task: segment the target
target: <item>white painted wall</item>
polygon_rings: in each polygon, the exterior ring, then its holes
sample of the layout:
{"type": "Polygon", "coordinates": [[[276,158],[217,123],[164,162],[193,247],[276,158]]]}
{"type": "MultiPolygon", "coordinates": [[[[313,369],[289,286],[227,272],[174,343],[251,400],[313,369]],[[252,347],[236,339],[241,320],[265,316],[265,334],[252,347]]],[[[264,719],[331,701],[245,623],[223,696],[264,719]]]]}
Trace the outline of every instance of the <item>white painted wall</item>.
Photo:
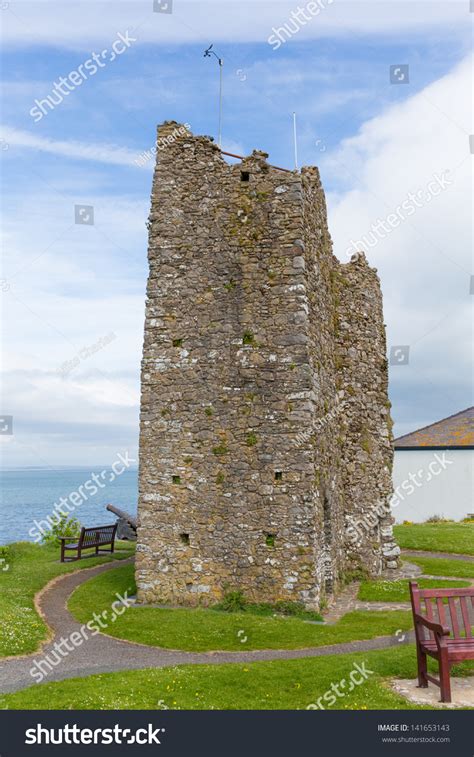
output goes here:
{"type": "Polygon", "coordinates": [[[407,520],[414,522],[423,522],[433,515],[440,515],[455,520],[459,520],[474,512],[474,450],[395,450],[393,478],[395,492],[391,502],[393,515],[397,523],[407,520]]]}

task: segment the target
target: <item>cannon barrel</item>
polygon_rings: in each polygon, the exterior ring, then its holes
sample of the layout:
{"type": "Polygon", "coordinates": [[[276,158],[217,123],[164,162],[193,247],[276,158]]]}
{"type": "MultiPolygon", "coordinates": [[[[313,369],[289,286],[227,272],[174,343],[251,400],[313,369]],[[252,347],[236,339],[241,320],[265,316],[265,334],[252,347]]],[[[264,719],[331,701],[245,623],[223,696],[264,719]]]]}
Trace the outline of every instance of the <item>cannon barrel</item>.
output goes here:
{"type": "Polygon", "coordinates": [[[117,507],[111,504],[106,505],[106,509],[114,514],[121,519],[128,522],[131,527],[136,531],[137,529],[137,518],[124,511],[117,507]]]}

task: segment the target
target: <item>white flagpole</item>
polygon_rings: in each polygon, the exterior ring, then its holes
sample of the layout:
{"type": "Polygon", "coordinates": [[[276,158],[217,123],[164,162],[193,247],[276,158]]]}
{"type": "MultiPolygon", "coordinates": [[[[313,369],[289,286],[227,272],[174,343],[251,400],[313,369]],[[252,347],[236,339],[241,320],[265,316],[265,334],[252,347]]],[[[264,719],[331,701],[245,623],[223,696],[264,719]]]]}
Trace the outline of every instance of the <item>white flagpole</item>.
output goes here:
{"type": "Polygon", "coordinates": [[[295,170],[298,170],[298,161],[297,140],[296,115],[296,114],[297,113],[293,112],[293,125],[294,147],[294,156],[295,170]]]}
{"type": "Polygon", "coordinates": [[[222,93],[223,85],[223,59],[219,57],[219,70],[220,74],[219,95],[219,120],[218,139],[218,143],[220,149],[222,146],[222,101],[223,97],[222,93]]]}

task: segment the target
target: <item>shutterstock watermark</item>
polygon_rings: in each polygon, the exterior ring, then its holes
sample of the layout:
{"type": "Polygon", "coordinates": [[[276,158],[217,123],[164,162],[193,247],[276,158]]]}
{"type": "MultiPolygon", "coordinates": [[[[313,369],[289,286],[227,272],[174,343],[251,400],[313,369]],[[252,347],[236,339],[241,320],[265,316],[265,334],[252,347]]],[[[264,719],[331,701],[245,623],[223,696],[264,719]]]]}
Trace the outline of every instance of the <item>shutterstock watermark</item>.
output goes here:
{"type": "Polygon", "coordinates": [[[98,54],[94,51],[90,57],[67,75],[59,77],[59,83],[53,82],[51,93],[41,100],[35,99],[35,103],[29,112],[35,123],[39,122],[50,112],[63,102],[66,97],[89,78],[93,76],[101,69],[105,68],[108,63],[112,62],[130,48],[138,39],[130,36],[127,29],[124,33],[118,32],[116,38],[111,46],[112,50],[104,49],[98,54]]]}
{"type": "Polygon", "coordinates": [[[91,637],[96,635],[113,623],[134,603],[134,599],[128,598],[128,589],[123,595],[116,593],[116,599],[111,605],[110,610],[106,609],[99,613],[94,612],[91,620],[81,626],[79,630],[71,632],[68,637],[61,637],[59,641],[55,642],[52,650],[35,661],[29,672],[37,683],[41,683],[63,659],[80,647],[91,637]],[[112,614],[108,616],[111,609],[112,614]]]}
{"type": "Polygon", "coordinates": [[[74,219],[76,225],[94,225],[94,207],[90,205],[78,205],[77,203],[74,207],[74,219]]]}
{"type": "Polygon", "coordinates": [[[416,488],[419,488],[438,476],[451,465],[455,462],[453,459],[449,460],[446,455],[446,451],[441,454],[434,453],[433,459],[429,464],[427,469],[420,469],[415,473],[411,472],[405,480],[395,489],[393,494],[390,499],[390,508],[396,508],[405,498],[403,495],[410,496],[415,492],[416,488]]]}
{"type": "Polygon", "coordinates": [[[350,239],[350,245],[346,250],[346,255],[350,258],[353,254],[376,246],[380,240],[386,239],[390,234],[419,209],[430,203],[430,202],[453,184],[453,180],[449,178],[450,169],[435,174],[425,187],[414,192],[408,192],[405,199],[390,213],[383,219],[378,218],[371,226],[369,231],[357,240],[350,239]]]}
{"type": "Polygon", "coordinates": [[[272,34],[268,37],[267,42],[271,45],[273,50],[277,50],[302,28],[328,6],[332,4],[335,0],[316,0],[308,2],[304,7],[298,6],[296,10],[291,11],[289,19],[281,26],[276,28],[272,27],[272,34]]]}
{"type": "Polygon", "coordinates": [[[354,663],[352,669],[349,674],[349,685],[346,690],[347,681],[345,677],[337,683],[332,683],[330,688],[320,697],[313,703],[309,704],[306,708],[308,710],[314,710],[319,709],[324,710],[328,707],[332,707],[337,702],[337,698],[342,698],[354,690],[354,688],[363,684],[374,672],[366,668],[366,663],[365,661],[360,664],[354,663]]]}
{"type": "Polygon", "coordinates": [[[391,64],[389,70],[389,79],[391,84],[409,84],[409,64],[391,64]]]}
{"type": "Polygon", "coordinates": [[[1,414],[0,417],[0,435],[13,435],[13,416],[9,415],[1,414]]]}
{"type": "Polygon", "coordinates": [[[405,480],[395,489],[393,494],[388,497],[386,501],[381,501],[375,505],[372,509],[347,527],[346,534],[351,542],[357,542],[362,536],[367,535],[370,531],[376,527],[380,519],[390,515],[392,509],[396,508],[405,498],[410,496],[419,488],[441,474],[448,466],[453,464],[455,460],[449,460],[444,451],[442,454],[434,453],[433,459],[429,464],[427,469],[420,469],[415,473],[411,472],[405,480]]]}
{"type": "Polygon", "coordinates": [[[390,365],[408,365],[409,363],[410,345],[393,345],[390,349],[389,361],[390,365]]]}
{"type": "Polygon", "coordinates": [[[113,332],[109,332],[109,333],[90,346],[81,348],[75,356],[71,359],[62,363],[62,365],[57,369],[57,373],[63,378],[66,378],[69,373],[75,368],[79,366],[81,362],[87,359],[106,347],[116,338],[116,334],[113,332]]]}
{"type": "Polygon", "coordinates": [[[191,130],[191,126],[187,123],[176,128],[167,136],[158,138],[156,144],[149,150],[144,151],[132,162],[139,167],[145,166],[149,161],[155,157],[158,151],[173,143],[178,137],[183,136],[191,130]]]}
{"type": "Polygon", "coordinates": [[[91,497],[95,496],[100,489],[104,489],[108,483],[112,483],[137,461],[129,457],[129,454],[127,450],[123,455],[118,452],[117,459],[112,464],[110,469],[104,469],[98,474],[92,472],[90,478],[73,491],[66,497],[60,497],[59,503],[54,503],[51,513],[43,520],[35,520],[34,525],[28,532],[30,536],[35,542],[39,542],[52,528],[60,522],[61,516],[66,516],[73,512],[91,497]]]}
{"type": "Polygon", "coordinates": [[[154,0],[153,5],[153,11],[160,13],[171,14],[173,9],[173,0],[154,0]]]}

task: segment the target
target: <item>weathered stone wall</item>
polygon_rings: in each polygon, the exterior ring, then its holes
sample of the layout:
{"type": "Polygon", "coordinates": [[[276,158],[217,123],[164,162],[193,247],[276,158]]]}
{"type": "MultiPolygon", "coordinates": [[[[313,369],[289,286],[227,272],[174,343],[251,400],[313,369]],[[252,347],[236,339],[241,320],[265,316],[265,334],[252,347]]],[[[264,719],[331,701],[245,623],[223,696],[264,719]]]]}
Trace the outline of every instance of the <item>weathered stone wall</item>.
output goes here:
{"type": "MultiPolygon", "coordinates": [[[[340,264],[332,254],[323,192],[316,168],[308,168],[299,173],[286,173],[268,165],[265,154],[257,151],[237,165],[228,165],[210,139],[185,134],[159,152],[153,185],[150,219],[148,284],[142,377],[137,574],[139,600],[195,604],[216,602],[228,590],[239,589],[252,601],[294,600],[316,608],[325,594],[333,590],[347,564],[347,516],[354,508],[350,497],[362,492],[365,498],[360,508],[368,511],[389,481],[380,475],[381,455],[368,459],[365,488],[346,471],[358,448],[351,436],[351,454],[345,447],[347,430],[340,407],[346,391],[343,357],[347,348],[337,332],[343,306],[339,293],[340,264]]],[[[361,548],[360,562],[376,572],[380,566],[380,535],[377,531],[371,553],[361,548]]],[[[379,365],[380,389],[373,401],[386,407],[386,365],[379,365]]],[[[159,138],[178,130],[173,121],[159,128],[159,138]]],[[[378,331],[384,336],[380,312],[373,311],[378,331]]],[[[357,411],[364,411],[364,383],[357,411]]],[[[381,420],[379,404],[372,414],[381,420]]]]}
{"type": "Polygon", "coordinates": [[[316,530],[319,538],[318,553],[321,564],[321,588],[323,595],[333,591],[345,566],[343,545],[345,527],[343,493],[340,464],[342,440],[340,430],[340,419],[341,400],[338,394],[335,340],[336,317],[334,279],[340,264],[332,252],[332,244],[327,225],[327,215],[325,199],[318,171],[315,167],[302,168],[304,197],[303,210],[308,278],[309,304],[309,322],[312,387],[315,406],[312,415],[312,424],[306,423],[312,429],[311,444],[315,471],[314,484],[316,530]]]}
{"type": "Polygon", "coordinates": [[[388,375],[385,332],[380,285],[376,270],[369,267],[364,253],[355,255],[351,262],[341,266],[338,278],[338,306],[337,352],[339,369],[339,387],[344,400],[344,411],[342,415],[344,426],[341,465],[344,488],[346,531],[346,553],[351,569],[365,568],[371,573],[378,573],[381,568],[395,568],[400,550],[394,541],[392,529],[393,520],[388,503],[392,487],[393,454],[390,409],[388,398],[388,375]]]}

